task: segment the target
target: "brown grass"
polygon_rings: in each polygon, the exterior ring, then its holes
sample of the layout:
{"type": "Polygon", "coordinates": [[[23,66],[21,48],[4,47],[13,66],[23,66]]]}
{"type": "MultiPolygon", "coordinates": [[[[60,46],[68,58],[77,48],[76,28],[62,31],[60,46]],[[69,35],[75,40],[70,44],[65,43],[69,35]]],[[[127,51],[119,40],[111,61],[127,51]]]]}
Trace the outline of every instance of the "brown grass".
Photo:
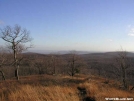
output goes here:
{"type": "MultiPolygon", "coordinates": [[[[101,84],[97,84],[94,82],[89,82],[91,83],[85,82],[87,83],[80,84],[79,87],[84,88],[85,88],[87,93],[86,96],[92,98],[96,99],[94,100],[97,101],[105,101],[105,98],[134,98],[134,93],[128,91],[122,90],[112,87],[108,86],[104,84],[99,83],[101,84]]],[[[116,101],[118,101],[117,99],[116,101]]]]}
{"type": "Polygon", "coordinates": [[[76,91],[77,91],[76,89],[69,87],[52,86],[51,87],[39,86],[23,85],[18,88],[20,89],[16,89],[15,91],[10,91],[10,94],[8,96],[9,101],[79,101],[79,98],[76,91]]]}
{"type": "Polygon", "coordinates": [[[85,97],[95,98],[95,101],[106,101],[105,98],[134,98],[134,94],[133,92],[117,89],[116,87],[112,86],[114,83],[114,81],[110,81],[109,84],[107,84],[103,83],[105,79],[104,78],[92,77],[90,75],[90,79],[89,81],[88,76],[78,76],[71,78],[73,77],[65,76],[52,76],[44,75],[40,76],[35,76],[21,77],[21,80],[19,81],[13,80],[9,80],[1,82],[0,83],[0,101],[80,101],[85,97]],[[80,91],[76,88],[78,87],[86,89],[86,93],[83,97],[82,94],[80,97],[80,91]]]}

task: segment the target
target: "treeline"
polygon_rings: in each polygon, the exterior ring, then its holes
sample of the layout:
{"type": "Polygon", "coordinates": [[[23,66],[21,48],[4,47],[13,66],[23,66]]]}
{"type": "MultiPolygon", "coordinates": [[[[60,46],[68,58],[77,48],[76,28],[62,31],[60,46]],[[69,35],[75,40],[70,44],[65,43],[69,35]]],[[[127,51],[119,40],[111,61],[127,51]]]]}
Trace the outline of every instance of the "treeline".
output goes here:
{"type": "MultiPolygon", "coordinates": [[[[18,55],[18,58],[22,60],[16,65],[19,65],[18,74],[19,76],[36,75],[46,74],[51,75],[68,75],[73,76],[77,73],[82,73],[82,71],[86,66],[86,64],[82,58],[78,55],[74,53],[73,53],[66,55],[58,55],[52,54],[46,55],[42,54],[30,53],[23,53],[18,55]]],[[[15,68],[13,64],[14,60],[13,59],[13,55],[10,53],[5,53],[5,51],[1,51],[0,54],[0,59],[1,65],[0,69],[2,73],[3,73],[5,77],[3,78],[11,78],[15,77],[16,74],[14,74],[15,68]]]]}
{"type": "MultiPolygon", "coordinates": [[[[68,75],[73,76],[76,74],[90,74],[95,75],[102,76],[107,79],[111,78],[112,79],[120,80],[127,89],[128,85],[132,85],[134,84],[133,80],[134,76],[134,71],[133,64],[134,58],[132,57],[127,57],[126,55],[127,53],[123,51],[118,53],[121,55],[114,56],[109,58],[99,57],[94,58],[93,56],[86,54],[88,55],[78,55],[77,52],[73,51],[74,52],[70,52],[70,54],[66,54],[62,55],[58,54],[49,54],[47,55],[43,54],[31,53],[22,53],[18,55],[18,59],[22,59],[20,60],[18,74],[19,76],[38,75],[46,74],[49,75],[68,75]]],[[[13,64],[14,60],[13,59],[13,54],[8,52],[9,51],[2,51],[1,49],[0,54],[0,65],[1,77],[4,81],[4,78],[7,79],[11,79],[15,77],[15,68],[13,64]],[[4,77],[3,79],[2,72],[4,75],[4,77]]]]}
{"type": "Polygon", "coordinates": [[[127,56],[127,52],[123,51],[123,49],[115,56],[111,58],[104,58],[102,57],[94,58],[90,56],[86,55],[78,55],[77,52],[73,51],[68,54],[63,55],[49,54],[51,55],[36,54],[24,53],[26,50],[33,47],[32,40],[33,40],[30,36],[28,30],[24,29],[23,29],[18,25],[13,26],[15,27],[6,26],[5,28],[1,29],[0,30],[0,36],[2,41],[3,39],[6,43],[7,42],[4,48],[2,46],[0,49],[0,71],[1,79],[4,80],[7,78],[11,78],[10,79],[14,77],[18,80],[19,80],[19,76],[32,75],[39,74],[39,75],[43,74],[56,75],[58,74],[63,75],[68,75],[73,76],[77,73],[94,74],[98,74],[99,76],[103,76],[107,78],[115,78],[120,80],[125,88],[127,89],[129,84],[133,82],[133,80],[129,79],[134,77],[133,70],[134,72],[133,64],[134,59],[127,56]]]}

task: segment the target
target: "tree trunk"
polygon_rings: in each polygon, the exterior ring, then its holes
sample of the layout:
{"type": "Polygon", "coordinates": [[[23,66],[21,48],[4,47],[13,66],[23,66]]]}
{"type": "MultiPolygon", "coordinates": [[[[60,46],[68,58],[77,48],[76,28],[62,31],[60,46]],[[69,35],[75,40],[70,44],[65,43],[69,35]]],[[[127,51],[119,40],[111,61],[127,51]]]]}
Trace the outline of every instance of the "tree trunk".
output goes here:
{"type": "Polygon", "coordinates": [[[19,67],[19,64],[17,67],[17,56],[16,45],[14,41],[13,40],[13,44],[12,48],[13,46],[14,58],[14,62],[15,72],[15,76],[18,81],[19,79],[18,71],[19,67]]]}
{"type": "Polygon", "coordinates": [[[126,77],[126,70],[125,69],[121,72],[123,72],[122,75],[123,79],[122,82],[123,80],[123,85],[126,90],[128,87],[126,77]]]}
{"type": "Polygon", "coordinates": [[[74,74],[73,71],[71,75],[73,78],[74,74]]]}
{"type": "Polygon", "coordinates": [[[38,67],[39,73],[40,76],[42,74],[41,67],[38,67]]]}
{"type": "Polygon", "coordinates": [[[121,63],[122,73],[122,80],[124,88],[127,89],[128,87],[127,81],[126,78],[126,69],[124,65],[122,64],[121,63]]]}
{"type": "Polygon", "coordinates": [[[18,74],[19,70],[19,64],[18,66],[15,70],[15,76],[18,81],[19,79],[19,72],[18,74]]]}
{"type": "Polygon", "coordinates": [[[2,80],[5,80],[5,77],[3,71],[0,71],[2,78],[2,80]]]}
{"type": "Polygon", "coordinates": [[[75,68],[74,64],[75,64],[74,58],[73,56],[72,67],[72,78],[75,74],[75,68]]]}
{"type": "Polygon", "coordinates": [[[53,74],[56,74],[56,68],[54,63],[54,67],[53,74]]]}

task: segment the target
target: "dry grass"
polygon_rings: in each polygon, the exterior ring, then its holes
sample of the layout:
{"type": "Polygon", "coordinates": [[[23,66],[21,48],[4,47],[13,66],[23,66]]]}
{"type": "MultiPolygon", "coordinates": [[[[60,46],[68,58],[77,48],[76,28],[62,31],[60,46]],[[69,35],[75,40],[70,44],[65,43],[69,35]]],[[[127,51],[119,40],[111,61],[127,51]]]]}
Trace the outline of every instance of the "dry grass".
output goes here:
{"type": "Polygon", "coordinates": [[[9,80],[1,82],[0,83],[0,101],[79,101],[79,99],[77,87],[77,83],[78,81],[80,82],[82,80],[79,80],[80,78],[77,81],[76,77],[72,78],[73,77],[61,77],[45,75],[40,75],[42,76],[21,77],[21,80],[19,81],[13,80],[9,80]],[[61,84],[65,82],[67,84],[61,84]]]}
{"type": "Polygon", "coordinates": [[[18,88],[20,89],[16,89],[15,91],[10,91],[10,95],[9,93],[8,98],[9,100],[7,101],[79,101],[79,98],[76,91],[77,91],[76,89],[69,87],[52,86],[51,87],[39,86],[23,85],[18,88]]]}
{"type": "MultiPolygon", "coordinates": [[[[105,98],[129,98],[134,98],[134,93],[128,91],[120,90],[114,87],[114,85],[112,88],[111,83],[113,86],[114,82],[110,80],[109,84],[102,83],[104,82],[104,78],[90,77],[92,79],[88,79],[87,80],[88,76],[83,76],[77,77],[77,76],[73,78],[68,76],[62,76],[58,77],[54,76],[43,75],[41,76],[34,76],[22,77],[20,81],[11,80],[3,81],[5,82],[0,82],[0,101],[80,101],[86,97],[94,98],[95,100],[96,101],[106,101],[105,98]],[[76,88],[78,87],[86,89],[86,93],[83,97],[83,95],[80,96],[80,91],[76,88]]],[[[89,100],[84,100],[87,101],[91,101],[89,100]]]]}
{"type": "MultiPolygon", "coordinates": [[[[104,84],[99,83],[101,84],[99,84],[95,82],[89,82],[91,83],[85,82],[87,83],[83,83],[79,85],[79,87],[84,88],[85,88],[87,93],[86,96],[87,97],[89,97],[95,99],[95,101],[105,101],[105,98],[134,98],[134,94],[133,93],[128,91],[122,90],[112,87],[109,87],[111,86],[104,84]]],[[[118,101],[117,99],[116,101],[118,101]]]]}

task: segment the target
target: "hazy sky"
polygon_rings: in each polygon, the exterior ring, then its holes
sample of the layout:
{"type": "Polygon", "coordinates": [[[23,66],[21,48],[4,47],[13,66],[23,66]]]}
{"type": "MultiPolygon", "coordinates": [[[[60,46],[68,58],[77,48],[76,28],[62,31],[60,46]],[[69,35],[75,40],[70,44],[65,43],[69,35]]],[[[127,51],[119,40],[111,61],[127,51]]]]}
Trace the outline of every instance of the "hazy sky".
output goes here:
{"type": "MultiPolygon", "coordinates": [[[[128,51],[134,51],[134,0],[0,0],[0,27],[2,28],[7,25],[14,26],[16,23],[30,31],[30,34],[33,38],[34,48],[36,50],[70,50],[93,51],[115,51],[119,50],[121,46],[128,51]]],[[[0,45],[4,43],[0,40],[0,45]]]]}

